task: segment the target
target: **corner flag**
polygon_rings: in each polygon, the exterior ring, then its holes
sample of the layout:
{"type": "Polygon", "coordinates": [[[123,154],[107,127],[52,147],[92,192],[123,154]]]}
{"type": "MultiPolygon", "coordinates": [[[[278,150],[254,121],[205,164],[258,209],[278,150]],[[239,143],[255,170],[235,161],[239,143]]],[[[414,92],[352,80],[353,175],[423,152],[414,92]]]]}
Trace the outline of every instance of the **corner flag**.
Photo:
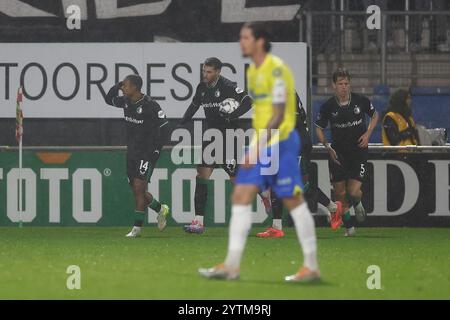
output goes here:
{"type": "Polygon", "coordinates": [[[22,227],[22,215],[23,211],[22,198],[22,158],[22,147],[23,125],[23,119],[22,104],[23,98],[22,89],[20,86],[17,93],[16,106],[16,129],[15,136],[16,134],[16,139],[19,145],[19,181],[18,200],[19,222],[19,227],[22,227]]]}
{"type": "Polygon", "coordinates": [[[19,142],[22,140],[23,130],[23,118],[22,105],[23,97],[22,90],[21,86],[18,90],[17,94],[16,113],[16,134],[15,132],[17,142],[21,143],[19,142]]]}

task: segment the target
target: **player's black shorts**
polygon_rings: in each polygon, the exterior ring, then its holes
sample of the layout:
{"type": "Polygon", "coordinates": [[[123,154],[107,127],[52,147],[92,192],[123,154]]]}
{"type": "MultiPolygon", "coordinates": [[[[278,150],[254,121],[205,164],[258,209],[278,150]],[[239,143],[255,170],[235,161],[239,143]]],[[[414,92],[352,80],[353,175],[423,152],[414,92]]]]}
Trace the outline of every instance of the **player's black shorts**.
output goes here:
{"type": "MultiPolygon", "coordinates": [[[[228,175],[232,177],[236,176],[237,170],[237,165],[238,161],[237,157],[238,153],[236,142],[234,145],[234,149],[232,155],[229,159],[227,156],[227,150],[226,146],[227,144],[224,138],[223,141],[222,156],[216,155],[213,151],[212,156],[214,161],[208,161],[204,156],[203,152],[207,146],[214,141],[203,141],[202,146],[202,153],[201,164],[198,165],[204,167],[217,168],[223,168],[228,175]]],[[[231,125],[227,127],[220,126],[216,126],[209,124],[208,127],[217,129],[221,132],[223,137],[226,137],[226,129],[232,129],[234,130],[238,128],[236,125],[231,125]]]]}
{"type": "Polygon", "coordinates": [[[330,178],[331,182],[341,182],[346,180],[351,179],[363,182],[366,174],[366,167],[368,156],[368,151],[366,150],[345,151],[335,150],[339,161],[341,165],[339,165],[333,161],[329,157],[329,166],[330,178]]]}
{"type": "Polygon", "coordinates": [[[127,154],[126,161],[128,182],[131,183],[136,178],[147,181],[149,182],[155,166],[159,154],[152,153],[138,154],[127,154]]]}
{"type": "MultiPolygon", "coordinates": [[[[198,165],[204,167],[217,168],[223,168],[228,175],[232,177],[236,176],[237,170],[237,150],[235,150],[234,155],[232,158],[228,159],[226,156],[226,149],[225,144],[222,151],[223,157],[219,158],[214,158],[214,160],[217,160],[212,163],[204,158],[202,153],[202,158],[201,164],[198,165]]],[[[202,148],[202,152],[211,142],[212,141],[203,141],[202,148]]],[[[215,156],[215,154],[212,155],[215,156]]]]}

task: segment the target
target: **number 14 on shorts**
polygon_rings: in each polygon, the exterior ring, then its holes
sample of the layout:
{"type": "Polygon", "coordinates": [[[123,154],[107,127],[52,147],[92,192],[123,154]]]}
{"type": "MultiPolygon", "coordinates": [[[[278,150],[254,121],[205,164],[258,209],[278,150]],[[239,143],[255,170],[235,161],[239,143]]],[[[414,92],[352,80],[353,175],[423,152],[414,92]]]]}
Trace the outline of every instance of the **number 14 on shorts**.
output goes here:
{"type": "Polygon", "coordinates": [[[141,174],[145,174],[147,172],[149,164],[149,161],[140,160],[140,164],[139,169],[141,174]]]}

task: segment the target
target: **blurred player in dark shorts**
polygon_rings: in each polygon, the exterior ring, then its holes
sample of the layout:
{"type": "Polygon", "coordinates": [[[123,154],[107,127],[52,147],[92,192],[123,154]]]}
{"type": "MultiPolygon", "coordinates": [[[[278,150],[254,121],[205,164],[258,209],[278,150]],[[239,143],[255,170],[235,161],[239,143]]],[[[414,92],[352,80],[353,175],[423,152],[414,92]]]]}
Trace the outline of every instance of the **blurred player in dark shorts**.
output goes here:
{"type": "MultiPolygon", "coordinates": [[[[297,93],[297,120],[296,127],[301,139],[301,151],[299,159],[300,172],[302,173],[302,180],[304,184],[304,194],[307,201],[311,202],[316,199],[321,204],[327,208],[332,229],[335,230],[342,224],[341,214],[342,210],[342,203],[339,201],[333,202],[326,196],[320,188],[312,188],[309,177],[311,165],[311,154],[313,147],[311,137],[308,130],[306,113],[301,101],[297,93]]],[[[281,201],[272,190],[270,194],[273,217],[272,227],[267,228],[264,232],[257,233],[257,237],[266,238],[279,238],[285,235],[282,229],[282,213],[283,207],[281,201]]]]}
{"type": "Polygon", "coordinates": [[[111,88],[105,98],[106,104],[123,109],[126,124],[127,144],[127,153],[126,157],[128,181],[135,198],[135,220],[133,229],[125,236],[134,238],[140,236],[141,230],[146,214],[146,208],[149,207],[157,212],[158,228],[162,231],[166,226],[166,218],[169,213],[169,207],[161,203],[148,192],[148,184],[164,143],[168,136],[168,122],[164,113],[159,104],[146,95],[141,93],[142,83],[142,78],[137,75],[129,75],[123,80],[111,88]],[[123,96],[119,96],[119,89],[123,92],[123,96]]]}
{"type": "Polygon", "coordinates": [[[366,174],[366,166],[368,155],[368,145],[370,137],[378,121],[378,114],[368,98],[351,92],[349,71],[340,67],[333,75],[333,88],[336,94],[322,105],[316,123],[316,131],[319,141],[327,148],[329,155],[329,168],[331,181],[334,189],[336,199],[344,203],[344,211],[343,222],[346,229],[345,236],[355,236],[355,229],[353,220],[350,215],[349,208],[353,207],[357,222],[365,221],[366,213],[361,201],[362,195],[361,187],[366,174]],[[332,140],[332,144],[329,144],[323,130],[330,124],[332,140]],[[366,128],[366,115],[370,117],[370,123],[366,128]]]}
{"type": "MultiPolygon", "coordinates": [[[[240,128],[237,119],[251,109],[252,105],[252,101],[245,90],[237,87],[236,83],[229,80],[221,75],[222,63],[218,58],[212,57],[205,60],[202,70],[202,80],[198,85],[192,102],[186,111],[180,124],[183,125],[190,121],[201,106],[204,110],[206,121],[207,129],[217,129],[222,133],[222,137],[226,136],[225,131],[229,129],[235,130],[240,128]],[[225,103],[232,103],[236,108],[233,112],[229,113],[221,112],[222,108],[225,103]]],[[[208,181],[215,168],[219,167],[223,168],[233,181],[236,174],[237,162],[237,148],[235,149],[234,158],[230,159],[225,158],[211,164],[206,162],[203,157],[203,150],[212,142],[208,141],[203,141],[202,146],[202,163],[197,166],[197,172],[194,201],[195,213],[194,220],[188,225],[184,226],[184,230],[189,233],[195,233],[200,234],[205,231],[204,221],[205,211],[208,193],[208,181]]],[[[267,211],[270,211],[270,203],[269,199],[262,196],[267,211]]],[[[226,155],[226,150],[223,150],[223,155],[226,155]]]]}

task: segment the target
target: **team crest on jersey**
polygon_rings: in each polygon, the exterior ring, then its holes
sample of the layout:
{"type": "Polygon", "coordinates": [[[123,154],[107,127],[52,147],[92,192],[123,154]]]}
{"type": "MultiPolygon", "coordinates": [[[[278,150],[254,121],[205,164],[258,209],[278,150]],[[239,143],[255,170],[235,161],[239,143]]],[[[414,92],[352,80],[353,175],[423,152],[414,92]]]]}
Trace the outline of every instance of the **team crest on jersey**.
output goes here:
{"type": "Polygon", "coordinates": [[[221,96],[220,90],[216,90],[215,93],[215,97],[218,97],[216,98],[220,97],[220,94],[221,96]]]}
{"type": "Polygon", "coordinates": [[[136,111],[138,114],[142,114],[143,110],[142,107],[138,107],[136,111]]]}
{"type": "Polygon", "coordinates": [[[273,76],[276,77],[280,77],[282,72],[281,69],[282,68],[275,68],[273,71],[273,76]]]}
{"type": "Polygon", "coordinates": [[[356,105],[354,109],[354,113],[356,114],[360,114],[361,111],[359,107],[356,105]]]}
{"type": "Polygon", "coordinates": [[[332,117],[337,117],[338,116],[338,112],[333,112],[331,113],[332,117]]]}

